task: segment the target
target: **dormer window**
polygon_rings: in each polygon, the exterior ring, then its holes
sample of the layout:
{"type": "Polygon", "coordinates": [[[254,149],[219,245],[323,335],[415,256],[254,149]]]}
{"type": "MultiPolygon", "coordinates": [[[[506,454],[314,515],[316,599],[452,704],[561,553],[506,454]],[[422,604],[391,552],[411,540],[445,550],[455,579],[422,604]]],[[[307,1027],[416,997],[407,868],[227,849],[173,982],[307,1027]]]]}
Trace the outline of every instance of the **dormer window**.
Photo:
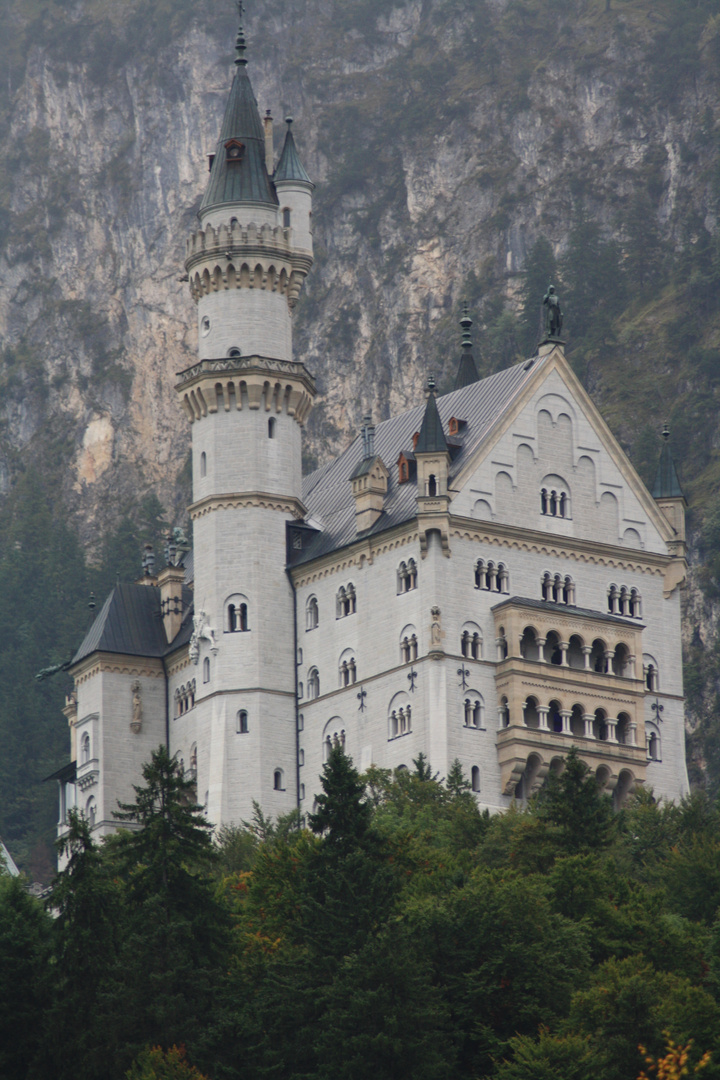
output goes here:
{"type": "Polygon", "coordinates": [[[241,162],[243,158],[245,147],[243,143],[236,139],[232,139],[225,143],[226,157],[226,161],[229,163],[241,162]]]}
{"type": "Polygon", "coordinates": [[[419,431],[418,431],[413,434],[412,438],[413,452],[416,448],[417,442],[419,438],[419,431]]]}
{"type": "Polygon", "coordinates": [[[452,417],[449,422],[448,429],[450,436],[457,436],[464,430],[467,424],[467,421],[452,417]]]}

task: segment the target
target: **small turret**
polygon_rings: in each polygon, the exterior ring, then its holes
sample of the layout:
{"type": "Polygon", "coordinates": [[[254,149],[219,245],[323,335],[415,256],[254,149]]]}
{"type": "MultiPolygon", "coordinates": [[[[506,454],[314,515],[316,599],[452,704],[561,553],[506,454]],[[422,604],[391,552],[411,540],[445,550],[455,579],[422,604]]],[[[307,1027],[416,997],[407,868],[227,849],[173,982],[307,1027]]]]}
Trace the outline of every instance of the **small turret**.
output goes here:
{"type": "Polygon", "coordinates": [[[423,419],[414,451],[417,464],[418,498],[447,499],[447,487],[448,471],[451,457],[436,404],[434,379],[431,375],[428,381],[429,394],[423,419]]]}
{"type": "Polygon", "coordinates": [[[686,552],[685,510],[687,503],[681,488],[669,445],[670,431],[666,423],[662,433],[663,443],[655,481],[652,491],[652,496],[673,528],[676,539],[671,545],[671,554],[684,557],[686,552]]]}
{"type": "Polygon", "coordinates": [[[313,250],[312,235],[312,201],[311,197],[314,187],[299,158],[292,131],[292,117],[286,117],[287,130],[284,145],[273,178],[281,210],[283,227],[292,227],[292,237],[294,246],[311,254],[313,250]]]}
{"type": "Polygon", "coordinates": [[[365,416],[362,430],[363,446],[363,458],[351,473],[352,491],[356,507],[356,526],[359,533],[371,528],[382,514],[384,501],[388,488],[389,473],[381,457],[375,454],[374,445],[374,433],[375,429],[370,416],[365,416]]]}
{"type": "Polygon", "coordinates": [[[463,315],[459,322],[463,330],[461,345],[462,351],[455,383],[453,389],[458,390],[479,381],[479,376],[472,351],[472,342],[470,331],[473,322],[469,316],[468,304],[466,300],[463,305],[463,315]]]}

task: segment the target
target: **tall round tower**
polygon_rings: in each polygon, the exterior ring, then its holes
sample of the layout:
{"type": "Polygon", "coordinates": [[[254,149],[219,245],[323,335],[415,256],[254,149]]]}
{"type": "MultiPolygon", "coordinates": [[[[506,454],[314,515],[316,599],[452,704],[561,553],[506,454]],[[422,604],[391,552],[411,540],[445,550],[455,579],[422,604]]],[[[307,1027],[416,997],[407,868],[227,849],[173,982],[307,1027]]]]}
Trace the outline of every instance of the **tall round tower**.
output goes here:
{"type": "Polygon", "coordinates": [[[209,818],[218,824],[249,819],[254,799],[271,812],[285,812],[296,805],[295,657],[293,596],[286,573],[286,522],[301,517],[301,429],[316,393],[311,374],[292,358],[292,311],[312,261],[311,220],[312,185],[299,160],[290,126],[276,171],[268,173],[264,130],[246,68],[244,35],[241,27],[236,40],[236,70],[199,217],[201,227],[189,237],[185,264],[198,313],[199,361],[180,375],[176,389],[192,426],[195,630],[190,655],[198,667],[195,712],[199,798],[207,791],[209,818]]]}

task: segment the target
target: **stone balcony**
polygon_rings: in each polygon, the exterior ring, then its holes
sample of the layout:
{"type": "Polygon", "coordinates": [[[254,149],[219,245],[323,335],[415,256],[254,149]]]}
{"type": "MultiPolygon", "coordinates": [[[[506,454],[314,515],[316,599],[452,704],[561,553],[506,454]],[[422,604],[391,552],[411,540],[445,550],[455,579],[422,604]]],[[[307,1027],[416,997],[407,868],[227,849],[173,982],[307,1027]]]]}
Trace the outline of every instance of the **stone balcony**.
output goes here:
{"type": "Polygon", "coordinates": [[[646,690],[642,674],[642,625],[639,621],[562,604],[513,597],[494,607],[497,647],[496,683],[499,721],[497,747],[504,795],[526,798],[538,790],[551,769],[559,770],[571,745],[596,776],[600,786],[620,804],[628,792],[645,781],[646,754],[643,703],[646,690]]]}

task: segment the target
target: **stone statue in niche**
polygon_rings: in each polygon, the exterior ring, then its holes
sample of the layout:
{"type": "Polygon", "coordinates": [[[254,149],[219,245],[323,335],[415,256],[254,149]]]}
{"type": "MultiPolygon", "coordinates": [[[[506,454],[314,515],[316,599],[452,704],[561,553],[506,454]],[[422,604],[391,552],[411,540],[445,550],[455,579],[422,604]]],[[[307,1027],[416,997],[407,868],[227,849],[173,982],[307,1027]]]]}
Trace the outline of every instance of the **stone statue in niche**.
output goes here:
{"type": "Polygon", "coordinates": [[[137,681],[132,684],[131,690],[132,696],[132,717],[130,726],[133,733],[140,733],[142,726],[142,711],[141,688],[140,683],[137,681]]]}
{"type": "Polygon", "coordinates": [[[431,610],[432,621],[431,622],[431,633],[430,638],[432,647],[440,648],[442,640],[441,611],[439,607],[433,607],[431,610]]]}
{"type": "Polygon", "coordinates": [[[215,636],[215,630],[210,626],[206,612],[201,610],[198,614],[193,616],[193,630],[189,645],[189,657],[192,663],[198,664],[200,655],[200,644],[202,640],[207,640],[210,644],[211,651],[216,655],[218,648],[215,636]]]}
{"type": "Polygon", "coordinates": [[[562,328],[563,316],[560,305],[559,298],[556,293],[554,286],[550,285],[543,299],[543,306],[546,310],[545,321],[545,327],[547,338],[558,338],[562,328]]]}

